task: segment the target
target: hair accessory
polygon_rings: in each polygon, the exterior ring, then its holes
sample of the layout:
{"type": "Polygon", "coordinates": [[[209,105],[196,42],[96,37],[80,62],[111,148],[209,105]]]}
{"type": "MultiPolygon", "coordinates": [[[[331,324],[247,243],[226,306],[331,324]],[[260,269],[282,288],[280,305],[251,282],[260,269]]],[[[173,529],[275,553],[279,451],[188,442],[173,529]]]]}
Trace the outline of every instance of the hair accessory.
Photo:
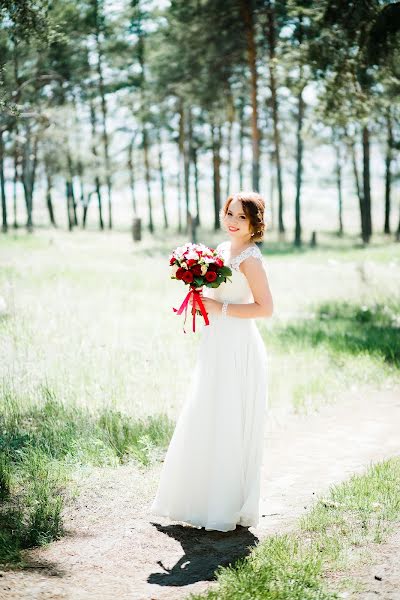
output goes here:
{"type": "Polygon", "coordinates": [[[225,301],[222,306],[222,316],[226,318],[227,316],[227,308],[229,303],[225,301]]]}

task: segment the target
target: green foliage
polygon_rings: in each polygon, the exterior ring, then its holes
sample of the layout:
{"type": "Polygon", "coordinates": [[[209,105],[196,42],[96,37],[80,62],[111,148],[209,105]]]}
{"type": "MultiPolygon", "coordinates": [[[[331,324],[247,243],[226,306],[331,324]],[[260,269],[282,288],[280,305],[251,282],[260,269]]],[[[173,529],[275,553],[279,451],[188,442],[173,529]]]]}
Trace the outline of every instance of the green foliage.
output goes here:
{"type": "Polygon", "coordinates": [[[40,39],[46,39],[48,32],[49,26],[47,14],[47,0],[19,0],[16,2],[12,0],[2,0],[0,7],[0,26],[3,21],[12,26],[15,32],[19,37],[28,39],[35,35],[40,39]]]}
{"type": "Polygon", "coordinates": [[[139,465],[148,465],[158,457],[158,452],[167,446],[173,430],[173,424],[164,414],[136,421],[118,412],[108,409],[92,415],[88,410],[72,405],[65,405],[57,400],[55,394],[47,385],[41,387],[42,401],[27,406],[8,389],[3,390],[2,404],[4,408],[0,418],[0,517],[0,563],[19,561],[21,549],[44,544],[61,536],[63,531],[61,514],[67,495],[67,485],[71,469],[78,465],[89,464],[103,465],[110,464],[115,465],[133,458],[139,465]]]}
{"type": "Polygon", "coordinates": [[[166,447],[172,434],[172,424],[163,416],[149,417],[145,420],[134,420],[129,418],[118,411],[106,410],[99,417],[98,423],[104,434],[104,439],[108,445],[113,449],[118,458],[122,461],[127,458],[131,457],[135,458],[138,462],[144,465],[150,464],[153,450],[158,446],[166,447]]]}
{"type": "Polygon", "coordinates": [[[0,450],[0,500],[3,500],[8,497],[10,492],[11,474],[11,466],[9,458],[5,452],[0,450]]]}

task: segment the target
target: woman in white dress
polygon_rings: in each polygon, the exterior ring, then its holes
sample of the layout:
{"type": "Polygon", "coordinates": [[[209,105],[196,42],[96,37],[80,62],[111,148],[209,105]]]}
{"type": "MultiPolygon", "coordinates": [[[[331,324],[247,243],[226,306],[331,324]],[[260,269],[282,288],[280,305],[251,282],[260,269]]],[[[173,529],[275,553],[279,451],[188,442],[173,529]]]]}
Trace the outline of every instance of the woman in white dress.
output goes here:
{"type": "Polygon", "coordinates": [[[232,279],[216,288],[204,288],[203,301],[211,324],[202,328],[196,363],[188,393],[179,417],[164,460],[156,495],[150,507],[151,514],[162,516],[208,530],[230,531],[235,529],[237,524],[247,527],[257,525],[259,519],[260,473],[263,449],[263,437],[268,395],[267,388],[267,355],[263,341],[254,319],[269,317],[273,314],[273,302],[260,250],[254,242],[262,240],[265,228],[263,198],[256,192],[241,192],[228,198],[221,212],[221,225],[230,238],[218,246],[232,270],[232,279]]]}

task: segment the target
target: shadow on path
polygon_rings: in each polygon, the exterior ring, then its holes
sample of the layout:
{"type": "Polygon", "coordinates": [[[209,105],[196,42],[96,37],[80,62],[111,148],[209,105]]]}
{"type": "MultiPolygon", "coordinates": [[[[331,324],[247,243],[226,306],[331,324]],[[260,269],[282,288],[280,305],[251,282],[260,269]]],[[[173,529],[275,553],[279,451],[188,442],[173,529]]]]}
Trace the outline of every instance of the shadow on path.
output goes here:
{"type": "Polygon", "coordinates": [[[166,568],[160,559],[157,563],[164,569],[164,573],[157,572],[151,573],[147,579],[148,583],[164,586],[183,586],[192,584],[198,581],[209,581],[215,579],[215,570],[220,566],[227,566],[240,558],[247,556],[258,542],[258,538],[245,527],[239,526],[233,531],[226,532],[214,531],[208,531],[188,526],[178,525],[163,526],[152,522],[159,532],[175,539],[181,544],[184,554],[172,568],[166,568]]]}

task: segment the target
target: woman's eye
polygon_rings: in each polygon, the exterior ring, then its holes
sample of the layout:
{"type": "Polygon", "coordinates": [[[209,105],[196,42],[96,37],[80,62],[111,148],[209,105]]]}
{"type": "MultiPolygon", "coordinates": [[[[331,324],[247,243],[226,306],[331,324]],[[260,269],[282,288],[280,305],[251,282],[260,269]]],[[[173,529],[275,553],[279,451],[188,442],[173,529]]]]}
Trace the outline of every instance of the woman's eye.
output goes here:
{"type": "Polygon", "coordinates": [[[247,218],[245,216],[241,216],[242,220],[243,219],[247,218]]]}

